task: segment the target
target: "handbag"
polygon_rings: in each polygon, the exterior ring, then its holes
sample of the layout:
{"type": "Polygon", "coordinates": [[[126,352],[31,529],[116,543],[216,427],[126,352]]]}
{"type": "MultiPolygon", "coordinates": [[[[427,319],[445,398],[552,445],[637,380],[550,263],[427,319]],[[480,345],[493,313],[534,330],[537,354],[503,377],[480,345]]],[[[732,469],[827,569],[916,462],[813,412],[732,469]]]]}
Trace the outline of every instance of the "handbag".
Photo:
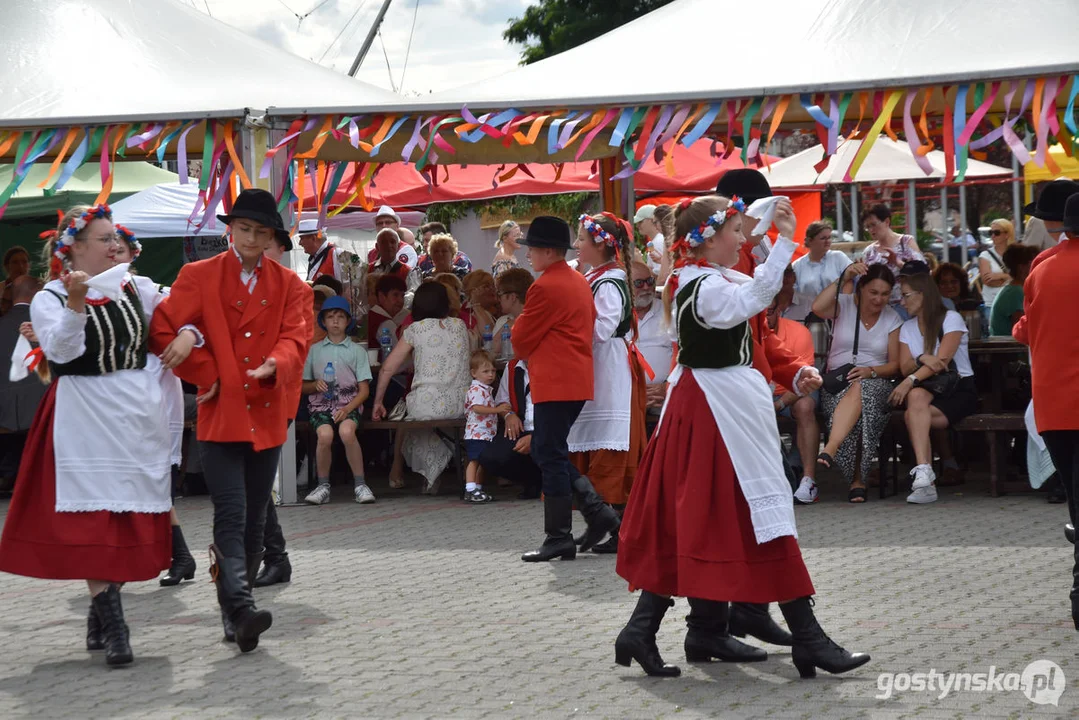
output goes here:
{"type": "MultiPolygon", "coordinates": [[[[931,392],[934,396],[941,397],[946,397],[951,395],[955,391],[960,379],[956,363],[954,359],[949,362],[948,369],[919,382],[917,386],[931,392]]],[[[943,338],[943,329],[941,329],[938,341],[938,347],[943,338]]],[[[917,362],[918,368],[922,367],[923,363],[917,362]]]]}
{"type": "MultiPolygon", "coordinates": [[[[853,362],[845,364],[837,368],[828,370],[823,376],[823,390],[834,396],[838,395],[846,389],[850,383],[848,375],[856,366],[859,345],[860,325],[860,307],[856,304],[856,323],[854,337],[852,357],[853,362]]],[[[830,355],[835,325],[839,320],[839,293],[841,288],[842,274],[837,285],[834,318],[828,341],[826,355],[830,355]]]]}

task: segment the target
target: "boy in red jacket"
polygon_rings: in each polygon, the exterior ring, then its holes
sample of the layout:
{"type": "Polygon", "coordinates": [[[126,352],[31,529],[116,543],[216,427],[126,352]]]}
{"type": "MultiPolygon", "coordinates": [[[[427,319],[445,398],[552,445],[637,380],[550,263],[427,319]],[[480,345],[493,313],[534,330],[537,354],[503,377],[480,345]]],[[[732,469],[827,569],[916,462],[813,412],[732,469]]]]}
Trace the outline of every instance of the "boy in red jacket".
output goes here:
{"type": "Polygon", "coordinates": [[[521,556],[524,562],[548,561],[554,558],[574,559],[577,549],[572,536],[572,508],[574,497],[588,525],[580,550],[586,551],[609,533],[616,533],[619,523],[617,513],[602,501],[587,478],[579,474],[569,459],[567,436],[585,402],[593,397],[592,339],[596,314],[591,290],[587,281],[566,263],[565,257],[571,245],[571,233],[568,223],[556,217],[537,217],[532,222],[522,244],[528,247],[528,258],[534,269],[542,274],[529,288],[524,310],[513,325],[512,342],[516,357],[527,362],[530,373],[535,425],[530,452],[542,472],[546,539],[539,549],[521,556]]]}
{"type": "Polygon", "coordinates": [[[161,302],[151,321],[150,347],[182,379],[208,390],[201,398],[197,433],[201,446],[206,480],[214,506],[214,564],[210,572],[216,581],[226,640],[234,640],[243,653],[257,648],[259,636],[273,624],[270,612],[256,610],[249,584],[261,561],[265,514],[287,426],[296,409],[295,385],[299,383],[310,333],[304,316],[310,312],[310,299],[290,269],[261,257],[276,235],[284,241],[288,238],[271,193],[251,188],[240,193],[229,215],[218,217],[229,226],[230,248],[216,257],[183,266],[169,297],[161,302]],[[198,329],[206,343],[197,347],[196,333],[179,331],[191,325],[198,329]]]}

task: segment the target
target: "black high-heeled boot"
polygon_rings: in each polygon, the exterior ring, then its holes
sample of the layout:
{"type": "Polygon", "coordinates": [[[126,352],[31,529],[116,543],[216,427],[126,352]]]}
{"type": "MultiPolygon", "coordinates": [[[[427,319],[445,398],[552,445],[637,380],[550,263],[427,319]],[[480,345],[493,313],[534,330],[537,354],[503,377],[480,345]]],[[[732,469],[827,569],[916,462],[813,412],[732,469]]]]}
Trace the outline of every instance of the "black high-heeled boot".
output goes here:
{"type": "Polygon", "coordinates": [[[818,623],[812,609],[812,598],[804,597],[784,604],[780,604],[780,608],[793,636],[792,659],[802,678],[812,678],[816,676],[816,667],[833,674],[846,672],[866,664],[870,659],[870,655],[863,653],[850,653],[828,637],[818,623]]]}
{"type": "Polygon", "coordinates": [[[649,676],[674,677],[680,675],[680,668],[664,662],[656,644],[656,635],[666,611],[675,604],[673,600],[647,591],[642,591],[629,621],[617,637],[615,644],[615,663],[627,667],[631,666],[631,660],[636,660],[649,676]]]}
{"type": "Polygon", "coordinates": [[[620,525],[620,519],[617,512],[601,498],[588,478],[584,476],[579,476],[572,481],[574,499],[588,526],[579,544],[579,552],[586,552],[598,543],[608,534],[616,534],[620,525]]]}
{"type": "Polygon", "coordinates": [[[91,601],[87,618],[87,624],[86,647],[88,651],[99,651],[105,648],[102,632],[101,622],[94,607],[93,601],[91,601]]]}
{"type": "Polygon", "coordinates": [[[169,570],[165,576],[158,581],[161,586],[174,586],[185,580],[193,580],[196,570],[196,563],[189,550],[183,534],[182,529],[179,525],[172,525],[172,562],[169,570]]]}
{"type": "Polygon", "coordinates": [[[101,622],[106,662],[110,666],[116,666],[130,664],[133,660],[133,653],[129,642],[128,631],[124,618],[119,589],[114,585],[110,585],[106,590],[93,597],[93,605],[101,622]]]}
{"type": "Polygon", "coordinates": [[[614,532],[610,536],[608,540],[593,547],[591,551],[596,554],[617,554],[618,550],[618,533],[614,532]]]}
{"type": "Polygon", "coordinates": [[[791,646],[793,642],[792,634],[781,628],[769,614],[769,603],[731,603],[729,619],[729,631],[732,636],[743,637],[750,635],[770,644],[785,646],[791,646]]]}
{"type": "Polygon", "coordinates": [[[686,616],[687,630],[684,645],[686,659],[690,662],[711,662],[713,658],[728,662],[755,662],[767,660],[767,651],[746,644],[730,636],[728,632],[729,606],[728,602],[720,602],[694,598],[687,598],[690,606],[690,614],[686,616]]]}
{"type": "Polygon", "coordinates": [[[536,550],[521,555],[522,562],[544,562],[557,558],[564,560],[575,560],[577,549],[572,536],[572,498],[568,496],[557,496],[544,495],[544,525],[546,537],[542,545],[536,550]]]}

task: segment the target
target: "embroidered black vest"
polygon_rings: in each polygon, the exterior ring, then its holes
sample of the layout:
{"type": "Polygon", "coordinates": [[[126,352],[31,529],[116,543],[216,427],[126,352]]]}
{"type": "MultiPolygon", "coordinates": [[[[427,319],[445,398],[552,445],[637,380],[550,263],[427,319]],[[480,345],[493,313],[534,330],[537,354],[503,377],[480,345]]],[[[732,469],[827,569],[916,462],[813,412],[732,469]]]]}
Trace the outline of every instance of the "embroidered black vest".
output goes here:
{"type": "Polygon", "coordinates": [[[716,369],[733,366],[751,366],[753,357],[752,334],[747,320],[730,329],[720,329],[709,327],[698,316],[696,310],[698,291],[705,276],[699,276],[680,289],[676,296],[676,320],[679,350],[678,363],[689,368],[716,369]]]}
{"type": "Polygon", "coordinates": [[[622,311],[620,320],[615,332],[614,337],[621,338],[625,338],[632,326],[632,301],[627,283],[621,280],[610,277],[605,277],[600,279],[592,285],[593,298],[603,284],[612,284],[618,291],[622,300],[622,311]]]}
{"type": "MultiPolygon", "coordinates": [[[[85,351],[83,355],[67,363],[49,362],[53,377],[68,375],[102,375],[125,369],[142,369],[146,366],[148,325],[143,315],[142,303],[134,283],[130,281],[123,286],[123,297],[118,301],[107,301],[101,304],[86,302],[85,351]]],[[[66,297],[52,290],[48,290],[66,306],[66,297]]]]}

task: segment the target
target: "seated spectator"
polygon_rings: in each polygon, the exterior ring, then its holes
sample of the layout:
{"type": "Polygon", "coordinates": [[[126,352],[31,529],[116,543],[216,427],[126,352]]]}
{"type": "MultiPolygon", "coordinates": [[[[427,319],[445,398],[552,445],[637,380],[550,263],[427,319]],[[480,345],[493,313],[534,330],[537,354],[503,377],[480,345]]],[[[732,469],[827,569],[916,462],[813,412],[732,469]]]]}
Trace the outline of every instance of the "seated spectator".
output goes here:
{"type": "Polygon", "coordinates": [[[388,330],[391,338],[390,348],[397,343],[397,324],[394,320],[404,307],[406,284],[402,279],[395,275],[384,275],[378,277],[375,288],[375,298],[368,315],[367,342],[369,348],[381,348],[380,335],[383,330],[388,330]]]}
{"type": "Polygon", "coordinates": [[[831,250],[833,227],[826,221],[819,221],[810,224],[807,229],[804,243],[809,252],[793,262],[792,266],[795,276],[795,288],[794,302],[783,317],[802,322],[811,312],[813,301],[827,286],[836,282],[841,274],[851,263],[851,259],[846,253],[831,250]]]}
{"type": "MultiPolygon", "coordinates": [[[[440,222],[429,222],[419,227],[423,252],[418,259],[416,269],[422,278],[430,276],[434,271],[434,262],[430,256],[429,243],[434,235],[448,234],[446,227],[440,222]]],[[[452,259],[452,263],[455,273],[462,276],[472,270],[472,261],[462,252],[458,249],[452,259]]]]}
{"type": "Polygon", "coordinates": [[[357,433],[360,423],[360,408],[368,397],[371,374],[366,350],[347,336],[354,328],[347,299],[336,297],[325,302],[318,316],[318,324],[326,333],[326,337],[309,349],[303,372],[303,392],[308,395],[311,427],[317,434],[316,462],[317,486],[304,500],[310,504],[319,505],[329,503],[333,437],[336,431],[342,441],[354,480],[355,502],[365,504],[374,503],[376,498],[365,482],[363,456],[357,433]]]}
{"type": "MultiPolygon", "coordinates": [[[[405,399],[408,420],[428,420],[457,418],[462,416],[466,393],[470,383],[469,359],[470,355],[468,333],[462,321],[450,317],[449,296],[444,286],[437,283],[424,283],[416,290],[412,311],[413,322],[403,330],[401,339],[384,363],[379,376],[372,417],[379,421],[388,415],[384,402],[391,377],[402,369],[410,357],[414,361],[415,373],[411,388],[405,399]]],[[[425,477],[425,494],[437,494],[439,477],[453,457],[453,453],[433,431],[410,431],[406,434],[398,433],[399,439],[390,476],[391,487],[404,487],[404,462],[425,477]]]]}
{"type": "MultiPolygon", "coordinates": [[[[899,331],[902,321],[889,304],[895,280],[891,270],[883,263],[869,266],[856,262],[843,271],[840,281],[826,287],[813,304],[812,310],[818,317],[834,320],[821,403],[830,425],[827,442],[818,458],[819,465],[829,468],[838,464],[849,486],[848,500],[853,503],[866,502],[866,481],[872,460],[889,417],[888,399],[892,389],[891,378],[899,373],[899,331]]],[[[932,282],[928,275],[922,275],[928,282],[932,282]]]]}
{"type": "Polygon", "coordinates": [[[982,252],[978,255],[977,264],[982,289],[981,293],[987,308],[991,310],[996,298],[1002,289],[1011,282],[1010,269],[1003,257],[1011,245],[1015,243],[1014,226],[1009,220],[999,218],[990,222],[990,231],[993,247],[982,252]]]}
{"type": "Polygon", "coordinates": [[[501,224],[495,244],[497,251],[492,261],[492,274],[496,279],[509,270],[519,268],[519,262],[515,254],[520,247],[519,243],[522,233],[520,226],[514,220],[506,220],[501,224]]]}
{"type": "Polygon", "coordinates": [[[465,299],[462,310],[462,318],[468,326],[475,327],[482,334],[488,327],[493,334],[495,315],[499,310],[494,278],[486,270],[474,270],[466,275],[462,280],[462,286],[465,299]],[[474,319],[465,318],[466,313],[472,315],[474,319]]]}
{"type": "Polygon", "coordinates": [[[982,298],[976,289],[971,287],[967,274],[960,266],[953,263],[941,263],[933,274],[933,278],[937,285],[941,297],[951,301],[955,310],[961,313],[979,310],[983,303],[982,298]]]}
{"type": "Polygon", "coordinates": [[[27,435],[38,406],[47,389],[36,373],[32,372],[26,377],[14,383],[9,378],[9,368],[16,345],[21,336],[20,327],[30,323],[30,302],[39,289],[40,283],[34,278],[24,273],[15,277],[10,283],[10,307],[0,320],[0,492],[7,492],[13,489],[27,435]]]}
{"type": "Polygon", "coordinates": [[[667,389],[667,378],[673,366],[674,345],[664,322],[663,304],[661,299],[657,297],[655,276],[649,266],[642,262],[634,261],[631,266],[634,307],[638,318],[636,344],[654,373],[654,378],[647,380],[646,393],[647,407],[657,415],[665,400],[667,389]]]}
{"type": "Polygon", "coordinates": [[[0,285],[0,316],[5,315],[14,304],[14,282],[23,277],[30,277],[35,286],[35,291],[43,288],[43,283],[30,275],[31,264],[29,252],[23,246],[13,246],[4,253],[2,264],[4,269],[5,279],[0,285]]]}
{"type": "MultiPolygon", "coordinates": [[[[816,467],[815,456],[819,450],[820,430],[816,417],[816,409],[819,393],[801,396],[777,383],[774,389],[774,403],[777,414],[796,420],[796,449],[801,463],[791,462],[792,466],[802,468],[802,478],[794,496],[795,502],[803,505],[817,502],[819,494],[815,479],[816,467]]],[[[804,324],[781,316],[793,301],[794,293],[792,289],[780,290],[768,311],[767,321],[784,346],[799,357],[803,366],[814,366],[815,353],[812,335],[804,324]]]]}
{"type": "Polygon", "coordinates": [[[1011,336],[1013,326],[1024,313],[1024,284],[1030,272],[1031,264],[1040,251],[1038,247],[1024,245],[1012,244],[1004,253],[1002,260],[1012,273],[1009,284],[1001,288],[992,307],[990,323],[990,334],[996,336],[1011,336]]]}
{"type": "MultiPolygon", "coordinates": [[[[374,220],[375,228],[379,232],[385,229],[392,229],[397,236],[397,243],[393,255],[403,264],[413,269],[417,264],[417,254],[413,245],[414,239],[410,231],[400,227],[400,218],[393,208],[384,205],[380,207],[374,220]]],[[[379,262],[382,252],[377,245],[368,254],[368,265],[372,266],[379,262]]]]}
{"type": "Polygon", "coordinates": [[[519,481],[524,488],[518,495],[518,499],[535,499],[540,497],[542,473],[530,453],[532,433],[534,429],[534,415],[529,377],[526,362],[514,359],[510,361],[502,377],[494,402],[497,407],[511,406],[508,411],[504,411],[505,427],[483,451],[480,456],[480,464],[489,475],[519,481]]]}
{"type": "Polygon", "coordinates": [[[376,261],[370,265],[369,274],[378,275],[388,274],[394,275],[407,282],[411,270],[410,266],[402,262],[398,256],[399,236],[395,230],[387,228],[379,231],[376,237],[376,248],[377,253],[376,261]]]}
{"type": "Polygon", "coordinates": [[[500,305],[501,315],[496,322],[493,331],[493,352],[496,357],[513,357],[512,347],[503,347],[503,329],[512,329],[513,322],[523,310],[525,296],[534,279],[531,273],[522,268],[512,268],[499,275],[496,281],[497,289],[497,295],[500,305]]]}
{"type": "Polygon", "coordinates": [[[343,284],[337,279],[331,275],[320,275],[313,282],[312,286],[321,286],[331,289],[334,295],[341,295],[343,291],[343,284]]]}
{"type": "Polygon", "coordinates": [[[928,275],[901,278],[901,299],[911,318],[904,323],[900,331],[900,369],[905,378],[894,390],[890,399],[894,406],[906,405],[905,420],[917,463],[912,470],[912,493],[907,497],[907,502],[922,504],[937,500],[936,476],[932,466],[932,452],[930,430],[942,430],[953,426],[977,410],[978,400],[968,350],[967,324],[958,312],[946,310],[936,285],[928,275]]]}
{"type": "Polygon", "coordinates": [[[479,461],[482,453],[493,441],[497,433],[497,418],[512,408],[508,405],[496,406],[492,386],[498,376],[493,359],[486,350],[478,350],[472,353],[470,360],[470,369],[472,380],[465,399],[466,423],[464,441],[468,462],[466,474],[465,501],[476,504],[489,503],[493,498],[483,491],[484,472],[479,461]]]}
{"type": "Polygon", "coordinates": [[[432,236],[429,241],[427,255],[430,261],[428,268],[421,270],[421,277],[425,279],[443,273],[452,274],[461,279],[470,272],[471,263],[458,265],[454,261],[459,252],[457,243],[453,236],[447,233],[440,233],[432,236]]]}

